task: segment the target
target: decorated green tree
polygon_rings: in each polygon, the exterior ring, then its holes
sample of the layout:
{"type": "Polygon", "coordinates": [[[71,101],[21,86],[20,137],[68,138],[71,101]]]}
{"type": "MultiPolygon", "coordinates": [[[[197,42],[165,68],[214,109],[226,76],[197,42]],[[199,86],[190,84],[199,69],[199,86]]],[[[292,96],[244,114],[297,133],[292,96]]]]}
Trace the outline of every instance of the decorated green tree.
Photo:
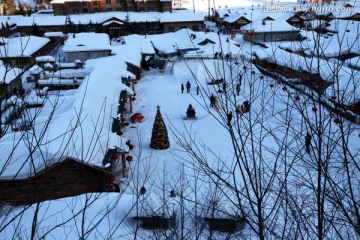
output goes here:
{"type": "Polygon", "coordinates": [[[161,114],[160,110],[160,106],[157,106],[157,113],[154,121],[150,146],[151,148],[160,150],[169,148],[170,146],[167,129],[161,114]]]}

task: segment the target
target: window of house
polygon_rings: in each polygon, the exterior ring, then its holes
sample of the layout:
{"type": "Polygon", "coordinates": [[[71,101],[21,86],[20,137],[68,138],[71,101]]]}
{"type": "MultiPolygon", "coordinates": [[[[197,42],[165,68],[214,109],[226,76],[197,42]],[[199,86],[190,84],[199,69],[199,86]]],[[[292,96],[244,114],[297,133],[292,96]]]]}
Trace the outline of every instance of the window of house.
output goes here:
{"type": "Polygon", "coordinates": [[[94,4],[92,5],[98,5],[98,2],[96,1],[92,3],[94,4]]]}
{"type": "Polygon", "coordinates": [[[106,12],[109,12],[113,10],[110,8],[106,8],[106,12]]]}
{"type": "Polygon", "coordinates": [[[122,8],[121,7],[117,7],[116,10],[117,11],[122,11],[122,8]]]}
{"type": "Polygon", "coordinates": [[[99,9],[97,8],[93,8],[93,12],[99,12],[99,9]]]}
{"type": "Polygon", "coordinates": [[[83,12],[86,13],[88,13],[88,9],[87,8],[83,8],[83,12]]]}
{"type": "Polygon", "coordinates": [[[123,0],[116,0],[116,4],[123,4],[123,0]]]}
{"type": "Polygon", "coordinates": [[[79,13],[79,10],[75,8],[72,9],[72,10],[74,14],[79,13]]]}
{"type": "Polygon", "coordinates": [[[197,26],[193,26],[192,29],[194,31],[199,31],[199,27],[197,26]]]}
{"type": "Polygon", "coordinates": [[[145,8],[144,7],[140,7],[140,12],[144,12],[145,10],[145,8]]]}
{"type": "Polygon", "coordinates": [[[168,32],[174,32],[174,27],[168,27],[168,32]]]}
{"type": "Polygon", "coordinates": [[[105,3],[109,5],[111,4],[111,0],[106,0],[105,3]]]}

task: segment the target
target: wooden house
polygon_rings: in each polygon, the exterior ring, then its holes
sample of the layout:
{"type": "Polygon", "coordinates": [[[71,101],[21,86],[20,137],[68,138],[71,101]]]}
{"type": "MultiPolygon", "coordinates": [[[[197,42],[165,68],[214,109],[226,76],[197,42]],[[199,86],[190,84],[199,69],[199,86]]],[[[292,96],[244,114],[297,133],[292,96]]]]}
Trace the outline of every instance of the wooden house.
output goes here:
{"type": "Polygon", "coordinates": [[[81,14],[120,11],[148,12],[172,12],[172,0],[149,0],[145,1],[141,0],[104,0],[88,1],[84,1],[76,0],[78,1],[68,0],[52,0],[51,3],[54,10],[54,14],[58,15],[81,14]]]}
{"type": "Polygon", "coordinates": [[[11,39],[7,41],[4,45],[0,46],[0,60],[12,66],[22,67],[25,66],[32,66],[35,62],[35,58],[42,55],[46,55],[50,51],[52,47],[48,38],[45,38],[33,36],[26,37],[16,37],[11,39]]]}
{"type": "Polygon", "coordinates": [[[243,27],[242,30],[244,40],[252,42],[263,42],[284,41],[295,41],[299,39],[300,30],[288,24],[287,21],[283,21],[277,20],[279,21],[261,21],[253,22],[243,27]]]}
{"type": "Polygon", "coordinates": [[[68,38],[64,44],[63,50],[65,53],[67,58],[67,62],[74,62],[77,60],[84,62],[89,59],[94,59],[109,56],[111,55],[111,51],[109,37],[106,33],[78,33],[77,34],[73,34],[68,38]]]}
{"type": "Polygon", "coordinates": [[[6,99],[10,97],[12,95],[17,94],[20,89],[22,89],[22,83],[21,78],[22,70],[18,68],[10,67],[6,65],[1,61],[0,62],[0,96],[2,99],[6,99]]]}
{"type": "Polygon", "coordinates": [[[73,158],[65,157],[65,158],[49,166],[48,166],[26,178],[5,178],[0,179],[0,204],[21,205],[27,205],[39,202],[73,196],[75,196],[86,193],[114,191],[112,183],[115,180],[111,172],[103,169],[99,167],[90,165],[73,158]]]}

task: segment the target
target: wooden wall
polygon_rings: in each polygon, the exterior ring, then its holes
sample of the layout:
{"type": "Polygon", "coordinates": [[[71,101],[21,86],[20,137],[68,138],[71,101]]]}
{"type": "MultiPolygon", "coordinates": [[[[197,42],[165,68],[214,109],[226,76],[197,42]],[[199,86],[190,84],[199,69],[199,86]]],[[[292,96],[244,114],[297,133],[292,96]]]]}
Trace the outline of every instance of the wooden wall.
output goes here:
{"type": "Polygon", "coordinates": [[[40,172],[35,176],[29,179],[17,180],[0,180],[0,203],[4,203],[14,205],[26,205],[47,200],[59,199],[60,198],[74,196],[86,193],[97,192],[108,192],[111,188],[111,184],[109,180],[111,173],[104,170],[86,165],[71,159],[67,159],[40,172]]]}

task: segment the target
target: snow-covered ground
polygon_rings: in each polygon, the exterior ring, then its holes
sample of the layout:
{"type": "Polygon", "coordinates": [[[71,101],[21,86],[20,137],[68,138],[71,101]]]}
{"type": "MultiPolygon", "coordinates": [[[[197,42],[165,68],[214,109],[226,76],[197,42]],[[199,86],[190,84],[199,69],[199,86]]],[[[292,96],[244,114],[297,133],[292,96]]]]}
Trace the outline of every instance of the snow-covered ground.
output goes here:
{"type": "MultiPolygon", "coordinates": [[[[49,142],[33,155],[41,160],[41,153],[55,154],[63,151],[77,158],[85,157],[91,164],[99,164],[104,149],[110,145],[120,144],[129,139],[136,146],[130,153],[135,159],[129,164],[130,175],[127,181],[116,180],[121,186],[123,193],[91,194],[40,203],[35,238],[61,239],[133,239],[137,237],[143,239],[165,238],[165,233],[141,230],[130,217],[145,215],[170,215],[174,212],[185,218],[187,236],[182,239],[195,239],[194,225],[200,222],[200,217],[210,217],[209,206],[216,201],[219,205],[215,217],[246,214],[251,225],[256,226],[256,212],[252,207],[259,193],[264,191],[263,214],[271,220],[269,238],[274,237],[283,229],[287,229],[285,238],[296,239],[293,229],[284,223],[287,215],[282,207],[286,205],[285,195],[300,208],[295,214],[308,219],[301,227],[308,229],[316,225],[315,200],[316,163],[319,154],[333,175],[341,175],[332,183],[347,190],[345,170],[339,166],[345,166],[344,154],[350,158],[353,175],[349,177],[358,186],[356,164],[359,160],[359,126],[341,118],[341,125],[333,123],[337,117],[300,92],[287,88],[278,81],[262,75],[248,60],[253,52],[262,53],[261,47],[251,45],[238,37],[234,40],[225,41],[230,36],[213,33],[195,33],[184,29],[175,33],[160,35],[141,36],[135,35],[124,37],[125,45],[111,45],[114,56],[86,61],[84,71],[89,73],[79,89],[69,91],[59,97],[51,96],[38,116],[38,129],[42,130],[49,114],[56,107],[45,141],[49,142]],[[157,69],[146,71],[135,86],[136,98],[132,112],[144,114],[145,121],[126,126],[122,137],[110,132],[111,118],[117,116],[116,110],[120,91],[129,88],[121,83],[121,77],[133,76],[126,69],[126,62],[139,64],[142,53],[152,53],[150,41],[163,53],[175,52],[179,49],[199,48],[199,55],[207,58],[202,61],[174,56],[168,64],[173,68],[164,74],[157,69]],[[149,148],[157,105],[159,106],[169,134],[170,148],[165,150],[156,150],[149,148]],[[242,115],[235,114],[235,106],[246,100],[251,101],[251,111],[242,115]],[[305,154],[304,138],[307,131],[313,132],[312,154],[305,154]],[[223,177],[225,181],[217,182],[205,174],[204,162],[211,166],[217,175],[223,177]],[[209,85],[210,80],[224,78],[227,84],[227,95],[219,92],[223,85],[209,85]],[[209,108],[209,97],[212,93],[220,98],[220,110],[209,108]],[[220,51],[224,53],[232,52],[232,58],[229,62],[210,58],[220,51]],[[196,120],[185,120],[186,109],[190,103],[196,109],[196,120]],[[74,121],[80,112],[81,124],[73,133],[73,138],[68,134],[62,135],[69,127],[76,126],[74,121]],[[229,111],[233,112],[232,126],[233,132],[228,132],[226,115],[229,111]],[[181,93],[181,84],[191,83],[190,93],[181,93]],[[240,95],[235,94],[235,87],[239,80],[239,74],[242,78],[240,95]],[[71,140],[71,148],[63,150],[61,143],[66,140],[71,140]],[[318,128],[326,132],[321,143],[317,134],[318,128]],[[99,141],[91,141],[94,128],[99,135],[99,141]],[[196,45],[207,38],[216,44],[196,45]],[[143,195],[138,194],[142,185],[148,191],[143,195]],[[174,198],[169,198],[172,190],[178,195],[174,198]],[[196,85],[200,86],[200,94],[196,94],[196,85]],[[288,180],[286,189],[283,180],[286,176],[288,180]],[[181,207],[185,208],[186,215],[182,215],[181,207]],[[191,40],[190,34],[196,34],[196,38],[191,40]],[[341,143],[346,143],[346,151],[341,143]],[[318,149],[322,146],[325,153],[318,149]],[[231,188],[236,183],[237,189],[231,188]]],[[[3,208],[0,215],[0,239],[30,238],[36,206],[29,207],[3,208]]],[[[13,143],[24,135],[10,132],[0,142],[2,161],[8,154],[14,156],[9,167],[2,165],[1,177],[10,176],[15,168],[24,165],[21,158],[29,141],[22,141],[17,148],[13,143]]],[[[358,72],[341,66],[341,78],[349,79],[349,84],[337,83],[354,95],[359,96],[358,72]]],[[[258,239],[253,230],[248,225],[243,233],[235,233],[231,238],[258,239]]],[[[288,53],[277,50],[272,53],[272,57],[286,66],[288,53]]],[[[338,213],[331,201],[326,201],[325,211],[338,213]]],[[[216,239],[225,239],[226,234],[212,235],[216,239]]],[[[204,239],[210,236],[207,230],[200,235],[204,239]]],[[[25,172],[33,165],[29,164],[21,170],[25,172]]],[[[340,228],[340,233],[353,231],[340,228]]],[[[222,1],[224,5],[235,1],[222,1]]],[[[184,57],[194,56],[191,52],[184,57]]],[[[132,116],[128,112],[127,119],[132,116]]],[[[309,234],[305,238],[315,235],[309,234]]]]}

